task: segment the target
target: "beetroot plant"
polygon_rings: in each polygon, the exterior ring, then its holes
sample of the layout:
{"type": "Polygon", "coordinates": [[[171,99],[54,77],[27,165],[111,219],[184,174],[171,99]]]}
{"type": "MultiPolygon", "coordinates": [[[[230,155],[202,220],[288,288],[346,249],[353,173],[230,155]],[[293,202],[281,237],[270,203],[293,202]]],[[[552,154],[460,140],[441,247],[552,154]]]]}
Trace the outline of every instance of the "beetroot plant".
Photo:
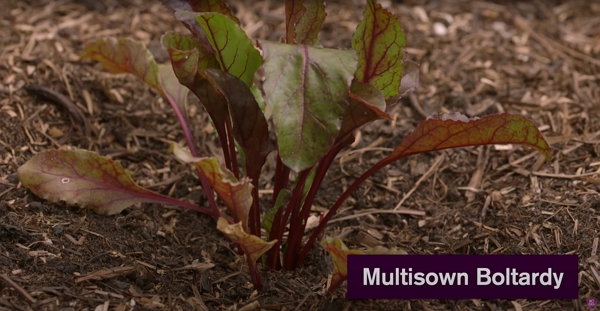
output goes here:
{"type": "MultiPolygon", "coordinates": [[[[129,39],[106,38],[86,45],[81,58],[99,61],[110,73],[130,73],[140,78],[170,103],[181,125],[189,150],[173,144],[170,151],[179,159],[190,164],[196,170],[209,206],[205,207],[149,191],[138,186],[120,164],[89,151],[77,150],[47,150],[39,153],[19,169],[20,181],[35,194],[45,199],[76,204],[106,215],[116,214],[137,201],[179,205],[214,217],[218,229],[239,246],[239,252],[245,254],[253,284],[260,290],[263,285],[256,265],[259,260],[270,269],[295,269],[301,265],[331,218],[354,190],[377,171],[394,162],[410,155],[457,147],[491,144],[522,144],[538,150],[548,159],[551,155],[550,148],[534,124],[525,117],[506,113],[470,119],[458,114],[435,115],[421,122],[392,152],[366,171],[344,190],[311,233],[306,228],[312,205],[329,168],[338,154],[354,141],[356,130],[367,123],[391,118],[388,112],[402,92],[405,38],[397,18],[373,0],[368,0],[364,16],[352,38],[352,49],[339,49],[319,46],[318,34],[326,16],[323,0],[286,0],[285,5],[285,35],[280,42],[261,40],[254,42],[244,33],[237,19],[221,0],[162,0],[189,30],[191,34],[167,33],[161,38],[170,58],[170,65],[158,65],[144,45],[129,39]],[[200,157],[186,112],[188,91],[196,95],[210,117],[222,148],[224,164],[212,157],[200,157]],[[268,206],[259,206],[259,178],[268,155],[276,152],[273,193],[268,206]],[[257,70],[262,67],[262,82],[257,84],[257,70]],[[269,131],[274,131],[275,143],[269,137],[269,131]]],[[[346,278],[346,255],[360,253],[403,253],[397,250],[377,249],[366,251],[350,250],[338,239],[325,238],[322,243],[334,258],[335,270],[329,290],[334,291],[346,278]]],[[[404,81],[414,80],[414,74],[405,75],[404,81]]]]}

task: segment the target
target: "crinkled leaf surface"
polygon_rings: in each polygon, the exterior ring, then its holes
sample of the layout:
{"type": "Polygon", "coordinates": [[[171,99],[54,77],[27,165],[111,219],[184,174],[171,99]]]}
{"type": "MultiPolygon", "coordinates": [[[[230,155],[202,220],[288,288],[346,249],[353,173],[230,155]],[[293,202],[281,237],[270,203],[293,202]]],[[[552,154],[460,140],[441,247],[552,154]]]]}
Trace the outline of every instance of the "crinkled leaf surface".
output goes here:
{"type": "Polygon", "coordinates": [[[386,99],[390,97],[398,94],[401,81],[405,42],[404,34],[395,16],[373,0],[367,0],[367,8],[364,13],[363,18],[352,38],[352,46],[358,53],[358,68],[355,76],[358,81],[371,84],[381,90],[386,99]]]}
{"type": "Polygon", "coordinates": [[[253,186],[248,178],[237,179],[231,171],[221,168],[216,158],[200,158],[194,157],[176,144],[172,144],[169,150],[179,159],[187,163],[191,163],[205,174],[209,182],[219,197],[233,217],[235,222],[240,222],[245,230],[247,230],[249,212],[252,205],[252,192],[253,186]]]}
{"type": "Polygon", "coordinates": [[[379,246],[366,251],[360,250],[351,250],[338,238],[326,238],[320,243],[329,253],[332,258],[334,266],[334,271],[332,275],[332,279],[328,290],[330,293],[336,290],[347,278],[347,256],[353,254],[359,255],[364,254],[406,254],[405,250],[395,249],[387,249],[379,246]]]}
{"type": "Polygon", "coordinates": [[[254,47],[252,42],[238,24],[224,15],[216,13],[201,13],[196,16],[195,20],[203,29],[214,51],[222,70],[242,80],[248,87],[252,85],[255,72],[262,65],[262,59],[259,52],[254,47]]]}
{"type": "Polygon", "coordinates": [[[222,14],[226,16],[234,21],[239,25],[239,19],[232,13],[230,9],[224,1],[220,0],[161,0],[162,3],[173,11],[191,11],[200,13],[205,12],[213,12],[222,14]]]}
{"type": "Polygon", "coordinates": [[[310,45],[314,45],[318,43],[318,35],[321,29],[323,23],[326,17],[325,6],[325,2],[322,0],[286,0],[285,6],[286,14],[286,43],[296,43],[310,45]]]}
{"type": "Polygon", "coordinates": [[[361,126],[372,121],[382,119],[386,119],[390,120],[391,116],[385,111],[386,107],[386,103],[380,90],[370,84],[354,81],[351,86],[350,104],[346,112],[343,117],[341,129],[338,135],[338,141],[348,134],[357,129],[361,126]]]}
{"type": "Polygon", "coordinates": [[[538,129],[532,121],[523,116],[506,113],[486,116],[482,118],[469,119],[464,115],[457,113],[448,114],[436,115],[420,122],[416,129],[404,138],[400,145],[396,147],[385,159],[398,159],[415,154],[451,148],[480,145],[495,144],[521,144],[535,149],[542,153],[549,161],[553,152],[538,129]]]}
{"type": "Polygon", "coordinates": [[[265,75],[264,89],[266,102],[272,112],[275,129],[278,141],[280,155],[284,163],[293,170],[300,171],[313,165],[326,154],[333,144],[341,126],[341,120],[349,104],[348,95],[351,81],[356,68],[356,56],[354,51],[315,48],[304,45],[292,45],[261,41],[263,51],[265,75]]]}
{"type": "Polygon", "coordinates": [[[64,201],[69,204],[77,204],[100,214],[109,215],[115,214],[132,205],[140,202],[174,204],[198,210],[202,208],[141,188],[133,181],[129,173],[118,163],[92,152],[83,150],[56,150],[48,149],[37,154],[18,169],[19,178],[22,184],[38,196],[53,202],[64,201]]]}

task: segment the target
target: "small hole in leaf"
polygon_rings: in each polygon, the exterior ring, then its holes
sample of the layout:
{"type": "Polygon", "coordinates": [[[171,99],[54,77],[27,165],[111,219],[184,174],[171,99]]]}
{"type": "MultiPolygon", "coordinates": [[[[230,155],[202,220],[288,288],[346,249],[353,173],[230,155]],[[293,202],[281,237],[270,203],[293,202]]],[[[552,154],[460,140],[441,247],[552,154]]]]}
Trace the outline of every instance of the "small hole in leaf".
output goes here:
{"type": "Polygon", "coordinates": [[[61,180],[63,184],[69,183],[70,181],[70,179],[68,178],[64,178],[61,180]]]}

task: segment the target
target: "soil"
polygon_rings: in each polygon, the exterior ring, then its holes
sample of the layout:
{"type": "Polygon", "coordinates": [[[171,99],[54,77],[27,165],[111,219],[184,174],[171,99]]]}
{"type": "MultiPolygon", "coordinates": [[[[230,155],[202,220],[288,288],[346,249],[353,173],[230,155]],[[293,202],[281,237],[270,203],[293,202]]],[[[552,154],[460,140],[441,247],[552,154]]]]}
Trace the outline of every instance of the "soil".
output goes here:
{"type": "MultiPolygon", "coordinates": [[[[431,0],[379,1],[397,15],[406,34],[408,58],[420,65],[420,85],[391,110],[395,119],[363,127],[356,144],[337,159],[314,206],[315,214],[334,203],[335,198],[354,178],[394,147],[418,122],[434,112],[458,111],[471,117],[504,111],[522,114],[534,120],[554,149],[553,160],[548,163],[532,149],[514,146],[471,147],[416,156],[385,168],[357,190],[328,226],[324,235],[341,237],[349,247],[396,246],[414,254],[579,254],[580,300],[472,300],[346,301],[344,285],[332,297],[324,294],[333,265],[325,251],[316,246],[302,268],[291,272],[261,270],[266,288],[261,293],[253,289],[243,260],[216,229],[212,218],[175,207],[144,204],[107,218],[75,207],[51,203],[34,196],[18,182],[17,168],[41,150],[69,146],[91,150],[121,162],[139,184],[161,193],[206,204],[193,171],[166,154],[170,142],[184,142],[173,113],[163,99],[133,76],[108,74],[98,63],[78,60],[84,44],[106,36],[134,38],[147,44],[159,62],[167,61],[158,41],[165,31],[187,32],[158,1],[126,0],[41,0],[15,1],[1,0],[0,46],[0,310],[310,310],[576,310],[586,308],[586,298],[600,298],[598,247],[600,218],[600,4],[592,1],[550,1],[508,2],[431,0]],[[47,87],[71,99],[90,126],[91,132],[71,113],[56,103],[25,90],[31,83],[47,87]],[[400,213],[389,213],[401,202],[400,213]]],[[[229,2],[251,37],[278,40],[283,35],[283,1],[237,1],[229,2]]],[[[328,17],[320,40],[324,46],[349,48],[351,36],[362,16],[364,1],[328,1],[328,17]]],[[[205,111],[193,104],[191,114],[202,155],[216,155],[218,146],[205,111]]],[[[272,187],[266,177],[261,182],[261,191],[272,187]]]]}

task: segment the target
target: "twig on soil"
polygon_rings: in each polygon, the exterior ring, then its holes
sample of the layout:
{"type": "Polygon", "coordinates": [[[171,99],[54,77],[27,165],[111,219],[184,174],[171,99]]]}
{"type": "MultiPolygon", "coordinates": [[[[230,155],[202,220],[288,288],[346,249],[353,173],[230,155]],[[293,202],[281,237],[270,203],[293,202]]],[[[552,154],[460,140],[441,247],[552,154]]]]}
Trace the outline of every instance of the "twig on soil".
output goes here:
{"type": "Polygon", "coordinates": [[[587,173],[577,175],[557,174],[546,173],[538,172],[532,172],[532,175],[543,177],[557,178],[566,179],[573,179],[596,175],[600,174],[600,173],[597,172],[587,173]]]}
{"type": "Polygon", "coordinates": [[[494,232],[500,232],[500,230],[492,227],[490,227],[479,222],[475,221],[473,221],[473,224],[478,227],[494,232]]]}
{"type": "Polygon", "coordinates": [[[366,216],[373,214],[402,214],[418,216],[426,216],[426,212],[402,208],[398,210],[370,210],[363,212],[351,215],[333,219],[328,222],[328,224],[361,217],[366,216]]]}
{"type": "Polygon", "coordinates": [[[67,97],[44,86],[32,84],[25,87],[25,89],[29,92],[45,98],[61,106],[67,110],[79,124],[83,124],[85,128],[85,135],[89,137],[92,131],[96,132],[87,119],[83,114],[71,100],[67,97]]]}
{"type": "Polygon", "coordinates": [[[29,301],[32,303],[36,303],[36,299],[34,298],[26,291],[20,286],[17,284],[5,274],[0,274],[0,278],[6,283],[13,288],[29,301]]]}
{"type": "Polygon", "coordinates": [[[125,266],[123,267],[118,267],[99,270],[94,272],[83,275],[79,277],[75,278],[75,283],[80,283],[89,280],[102,280],[114,278],[120,276],[127,275],[135,272],[135,266],[125,266]]]}
{"type": "MultiPolygon", "coordinates": [[[[468,187],[474,189],[479,189],[481,185],[481,180],[482,182],[484,172],[489,158],[489,148],[483,147],[485,146],[480,146],[476,164],[476,168],[471,177],[468,187]]],[[[467,199],[467,203],[471,203],[476,197],[476,192],[471,191],[467,190],[465,194],[467,199]]]]}
{"type": "Polygon", "coordinates": [[[398,210],[408,197],[410,197],[414,191],[418,188],[421,183],[432,175],[437,169],[440,165],[445,159],[445,153],[442,153],[434,162],[427,172],[421,176],[417,182],[415,184],[412,189],[409,190],[399,202],[394,209],[394,211],[398,210]]]}

